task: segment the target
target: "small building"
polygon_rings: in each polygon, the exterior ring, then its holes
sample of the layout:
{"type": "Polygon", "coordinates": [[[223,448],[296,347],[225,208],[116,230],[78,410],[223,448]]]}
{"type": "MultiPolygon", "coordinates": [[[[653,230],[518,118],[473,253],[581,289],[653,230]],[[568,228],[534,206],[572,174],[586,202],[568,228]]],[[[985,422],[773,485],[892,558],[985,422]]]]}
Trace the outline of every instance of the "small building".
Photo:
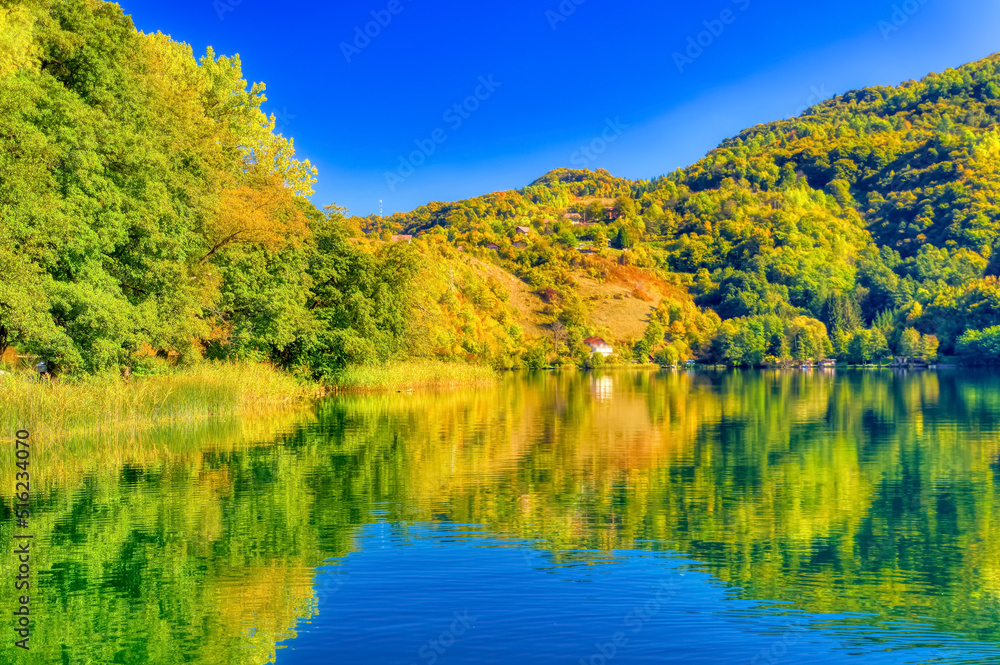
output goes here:
{"type": "Polygon", "coordinates": [[[517,248],[518,249],[526,249],[527,247],[527,243],[519,241],[513,243],[513,247],[517,248]]]}
{"type": "Polygon", "coordinates": [[[618,218],[618,214],[613,207],[604,207],[604,211],[608,219],[613,220],[618,218]]]}
{"type": "Polygon", "coordinates": [[[581,216],[577,213],[566,213],[563,215],[564,219],[574,220],[578,221],[581,220],[581,216]]]}
{"type": "Polygon", "coordinates": [[[519,234],[524,235],[529,235],[531,232],[531,228],[523,226],[517,226],[515,231],[519,234]]]}
{"type": "Polygon", "coordinates": [[[401,242],[412,243],[413,235],[393,235],[390,239],[394,242],[401,242]]]}
{"type": "Polygon", "coordinates": [[[485,247],[490,250],[497,251],[499,250],[499,246],[495,243],[490,243],[485,247]]]}
{"type": "Polygon", "coordinates": [[[837,362],[835,359],[831,359],[823,359],[819,361],[819,366],[823,368],[831,367],[835,367],[837,362]]]}
{"type": "Polygon", "coordinates": [[[606,357],[613,354],[613,347],[600,337],[591,337],[583,341],[585,344],[590,347],[592,354],[599,353],[606,357]]]}

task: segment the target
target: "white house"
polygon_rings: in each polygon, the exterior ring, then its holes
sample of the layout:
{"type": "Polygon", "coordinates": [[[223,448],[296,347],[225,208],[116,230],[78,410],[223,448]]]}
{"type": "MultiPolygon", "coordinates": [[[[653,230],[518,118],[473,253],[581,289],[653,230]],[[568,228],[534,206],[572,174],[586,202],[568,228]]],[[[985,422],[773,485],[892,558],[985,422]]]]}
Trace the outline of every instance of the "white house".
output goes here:
{"type": "Polygon", "coordinates": [[[583,342],[591,348],[592,353],[599,353],[606,357],[613,354],[613,347],[600,337],[590,337],[583,342]]]}

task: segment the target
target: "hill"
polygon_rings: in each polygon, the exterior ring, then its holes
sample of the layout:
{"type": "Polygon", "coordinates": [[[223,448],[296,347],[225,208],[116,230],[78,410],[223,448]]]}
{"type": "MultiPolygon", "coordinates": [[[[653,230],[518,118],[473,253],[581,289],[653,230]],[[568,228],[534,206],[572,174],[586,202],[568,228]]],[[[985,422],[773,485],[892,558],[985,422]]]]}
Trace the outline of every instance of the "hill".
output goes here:
{"type": "MultiPolygon", "coordinates": [[[[545,240],[545,250],[572,249],[575,243],[621,237],[630,251],[613,258],[684,287],[702,309],[732,323],[721,327],[730,339],[715,337],[714,354],[702,345],[699,352],[714,359],[743,362],[798,354],[787,324],[800,316],[823,324],[835,355],[862,362],[892,355],[919,356],[940,342],[942,351],[965,354],[968,360],[994,361],[962,345],[963,333],[1000,324],[996,302],[1000,255],[994,253],[1000,227],[1000,130],[1000,58],[993,56],[969,65],[898,86],[853,90],[811,107],[799,117],[746,129],[686,169],[649,181],[629,182],[606,173],[557,169],[522,189],[454,203],[435,203],[379,221],[367,220],[369,233],[386,228],[418,233],[445,232],[452,242],[480,245],[513,239],[516,226],[529,226],[545,240]],[[735,338],[757,338],[749,355],[728,347],[735,338]],[[785,328],[784,341],[760,342],[778,326],[785,328]],[[566,214],[597,222],[597,226],[574,224],[566,214]],[[912,349],[914,331],[921,343],[912,349]]],[[[533,247],[516,256],[501,249],[499,261],[530,283],[557,280],[533,247]]],[[[572,272],[577,262],[563,255],[572,272]]]]}

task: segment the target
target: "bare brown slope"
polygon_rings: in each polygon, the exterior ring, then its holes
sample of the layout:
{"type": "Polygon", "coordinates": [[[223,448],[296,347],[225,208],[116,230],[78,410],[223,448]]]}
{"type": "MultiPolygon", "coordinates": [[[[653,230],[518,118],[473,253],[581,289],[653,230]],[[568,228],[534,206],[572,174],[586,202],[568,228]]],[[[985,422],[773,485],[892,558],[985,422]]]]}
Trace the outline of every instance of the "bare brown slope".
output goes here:
{"type": "Polygon", "coordinates": [[[530,286],[514,275],[500,267],[470,256],[471,266],[485,278],[492,277],[499,281],[510,293],[510,301],[518,315],[517,322],[528,336],[538,336],[548,334],[539,321],[543,318],[542,309],[545,304],[539,295],[534,292],[530,286]]]}
{"type": "MultiPolygon", "coordinates": [[[[618,265],[613,262],[594,257],[603,267],[601,280],[591,277],[581,270],[572,271],[576,290],[587,306],[591,334],[600,335],[615,343],[635,340],[642,337],[648,324],[650,315],[666,296],[679,300],[690,300],[685,290],[667,283],[643,269],[618,265]]],[[[511,302],[518,314],[518,323],[528,336],[548,335],[548,327],[543,310],[545,304],[541,297],[526,283],[501,267],[470,256],[472,266],[486,278],[493,277],[502,283],[511,293],[511,302]]]]}

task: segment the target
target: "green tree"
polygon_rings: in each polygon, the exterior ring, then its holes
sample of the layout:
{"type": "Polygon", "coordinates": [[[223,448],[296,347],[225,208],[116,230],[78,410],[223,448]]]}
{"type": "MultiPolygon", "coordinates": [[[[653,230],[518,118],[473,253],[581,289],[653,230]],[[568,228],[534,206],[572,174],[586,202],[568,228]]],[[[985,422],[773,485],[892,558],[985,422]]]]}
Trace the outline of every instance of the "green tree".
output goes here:
{"type": "Polygon", "coordinates": [[[920,357],[923,353],[923,344],[920,333],[912,328],[908,328],[902,332],[899,345],[899,356],[910,359],[920,357]]]}
{"type": "Polygon", "coordinates": [[[568,229],[559,234],[559,242],[568,248],[575,249],[578,244],[578,240],[576,236],[572,231],[568,229]]]}
{"type": "Polygon", "coordinates": [[[932,335],[924,335],[921,341],[920,355],[924,361],[930,363],[936,361],[938,356],[939,342],[936,336],[932,335]]]}
{"type": "Polygon", "coordinates": [[[604,249],[608,246],[608,238],[605,230],[603,226],[598,226],[591,233],[594,249],[597,251],[604,249]]]}
{"type": "Polygon", "coordinates": [[[996,277],[1000,276],[1000,239],[993,246],[990,254],[988,263],[983,272],[983,277],[996,277]]]}
{"type": "Polygon", "coordinates": [[[871,339],[872,335],[870,331],[863,329],[858,329],[851,337],[848,347],[848,354],[850,362],[857,364],[867,364],[871,362],[874,352],[874,346],[871,339]]]}
{"type": "Polygon", "coordinates": [[[677,365],[680,359],[680,354],[676,348],[672,345],[668,345],[656,353],[656,363],[662,366],[673,366],[677,365]]]}
{"type": "Polygon", "coordinates": [[[652,349],[656,349],[664,342],[665,331],[662,325],[656,320],[651,320],[644,334],[643,340],[647,348],[652,349]]]}
{"type": "Polygon", "coordinates": [[[612,208],[618,217],[622,217],[626,219],[633,219],[637,217],[637,211],[635,201],[630,196],[623,195],[616,198],[612,208]]]}
{"type": "Polygon", "coordinates": [[[607,216],[602,202],[598,200],[590,203],[585,210],[587,221],[594,222],[601,222],[605,220],[607,216]]]}
{"type": "Polygon", "coordinates": [[[880,328],[873,328],[870,332],[866,353],[871,360],[880,365],[885,363],[889,358],[891,353],[885,336],[880,328]]]}
{"type": "Polygon", "coordinates": [[[626,250],[632,248],[634,244],[630,235],[626,228],[623,226],[619,228],[615,241],[615,245],[620,249],[626,250]]]}

